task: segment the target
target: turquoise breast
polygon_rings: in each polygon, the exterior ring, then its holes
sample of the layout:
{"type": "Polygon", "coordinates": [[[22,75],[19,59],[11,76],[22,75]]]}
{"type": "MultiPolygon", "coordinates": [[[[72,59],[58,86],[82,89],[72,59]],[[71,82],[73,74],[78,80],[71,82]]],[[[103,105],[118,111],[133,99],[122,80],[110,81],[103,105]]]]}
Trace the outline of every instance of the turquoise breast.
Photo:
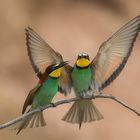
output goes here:
{"type": "Polygon", "coordinates": [[[73,86],[75,91],[77,95],[77,96],[81,93],[88,90],[91,83],[92,77],[92,73],[90,67],[82,69],[80,69],[75,66],[73,69],[72,73],[71,77],[72,75],[73,86]]]}
{"type": "Polygon", "coordinates": [[[35,95],[33,100],[32,107],[34,109],[40,106],[43,106],[48,104],[51,103],[51,102],[53,98],[56,94],[58,91],[58,79],[55,79],[50,77],[46,80],[48,81],[45,81],[37,91],[37,93],[35,95]]]}

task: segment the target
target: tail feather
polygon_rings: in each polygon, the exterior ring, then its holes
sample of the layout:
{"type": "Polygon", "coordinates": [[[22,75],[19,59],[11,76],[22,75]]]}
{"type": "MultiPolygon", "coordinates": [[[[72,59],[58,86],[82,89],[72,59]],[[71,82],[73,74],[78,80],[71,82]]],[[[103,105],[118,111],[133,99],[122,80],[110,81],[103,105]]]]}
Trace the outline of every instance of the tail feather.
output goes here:
{"type": "Polygon", "coordinates": [[[44,113],[40,113],[40,126],[45,126],[46,124],[43,114],[44,113]]]}
{"type": "Polygon", "coordinates": [[[40,114],[39,114],[36,119],[35,127],[39,127],[40,125],[40,114]]]}
{"type": "Polygon", "coordinates": [[[81,128],[82,123],[84,123],[94,121],[103,119],[103,116],[102,115],[98,110],[91,100],[78,100],[80,101],[76,101],[69,110],[66,114],[62,119],[63,120],[70,123],[74,123],[79,124],[79,128],[81,128]]]}
{"type": "Polygon", "coordinates": [[[27,128],[27,127],[31,128],[35,127],[44,126],[46,125],[46,123],[43,116],[43,112],[38,112],[40,113],[37,113],[24,119],[19,125],[16,129],[17,130],[17,134],[19,134],[21,130],[27,128]]]}
{"type": "Polygon", "coordinates": [[[29,125],[29,128],[33,128],[35,120],[35,116],[34,116],[31,118],[30,119],[28,122],[27,124],[26,122],[26,127],[24,122],[24,128],[28,127],[29,125]]]}

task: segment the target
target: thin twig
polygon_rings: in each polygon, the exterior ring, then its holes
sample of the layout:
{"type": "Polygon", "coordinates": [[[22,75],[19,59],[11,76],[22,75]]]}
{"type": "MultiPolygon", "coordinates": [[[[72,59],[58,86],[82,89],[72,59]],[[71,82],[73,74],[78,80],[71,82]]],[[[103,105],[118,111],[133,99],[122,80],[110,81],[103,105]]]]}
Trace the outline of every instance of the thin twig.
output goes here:
{"type": "MultiPolygon", "coordinates": [[[[8,127],[19,122],[32,115],[36,113],[44,110],[49,108],[56,107],[60,105],[73,102],[78,100],[82,98],[79,97],[74,97],[76,98],[72,98],[67,100],[63,100],[56,102],[52,104],[49,104],[47,105],[34,110],[22,115],[22,116],[16,118],[10,121],[0,125],[0,129],[3,129],[8,127]]],[[[101,95],[97,95],[90,97],[84,97],[81,99],[89,99],[104,98],[113,100],[117,102],[131,111],[139,116],[140,116],[140,112],[137,111],[133,108],[129,106],[120,100],[118,99],[114,96],[110,95],[100,94],[101,95]]]]}

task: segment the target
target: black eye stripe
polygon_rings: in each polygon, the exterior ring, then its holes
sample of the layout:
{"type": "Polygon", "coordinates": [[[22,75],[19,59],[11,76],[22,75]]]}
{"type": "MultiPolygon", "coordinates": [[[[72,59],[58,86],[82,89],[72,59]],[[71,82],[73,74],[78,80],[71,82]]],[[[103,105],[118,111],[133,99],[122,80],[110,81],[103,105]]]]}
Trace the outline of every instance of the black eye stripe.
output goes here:
{"type": "Polygon", "coordinates": [[[89,57],[90,56],[78,56],[77,60],[83,58],[90,60],[89,57]]]}

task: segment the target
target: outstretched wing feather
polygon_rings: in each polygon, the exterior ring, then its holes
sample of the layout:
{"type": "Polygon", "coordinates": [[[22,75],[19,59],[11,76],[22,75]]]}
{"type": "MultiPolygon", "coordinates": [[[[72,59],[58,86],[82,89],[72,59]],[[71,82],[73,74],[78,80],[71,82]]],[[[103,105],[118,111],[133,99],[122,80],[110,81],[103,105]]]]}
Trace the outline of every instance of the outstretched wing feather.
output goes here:
{"type": "Polygon", "coordinates": [[[95,80],[97,83],[99,87],[99,89],[102,89],[109,85],[120,73],[124,67],[130,55],[135,41],[139,31],[140,31],[140,16],[137,16],[137,17],[128,22],[128,23],[118,30],[115,34],[102,44],[96,56],[93,61],[92,60],[91,66],[95,80]]]}

